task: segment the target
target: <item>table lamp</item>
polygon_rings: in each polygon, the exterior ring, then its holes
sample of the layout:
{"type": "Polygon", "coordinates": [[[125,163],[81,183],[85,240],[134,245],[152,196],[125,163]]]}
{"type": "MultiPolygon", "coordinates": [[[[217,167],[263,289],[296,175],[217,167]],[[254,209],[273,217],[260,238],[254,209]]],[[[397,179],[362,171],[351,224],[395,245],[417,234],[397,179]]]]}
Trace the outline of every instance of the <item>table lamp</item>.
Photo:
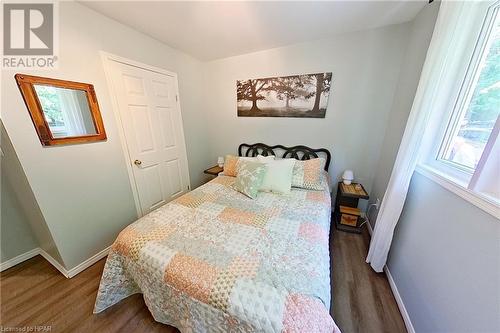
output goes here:
{"type": "Polygon", "coordinates": [[[218,166],[222,168],[224,165],[224,158],[221,156],[219,156],[217,160],[217,162],[218,166]]]}
{"type": "Polygon", "coordinates": [[[351,170],[345,170],[342,176],[343,182],[346,185],[350,185],[352,182],[354,178],[353,171],[351,170]]]}

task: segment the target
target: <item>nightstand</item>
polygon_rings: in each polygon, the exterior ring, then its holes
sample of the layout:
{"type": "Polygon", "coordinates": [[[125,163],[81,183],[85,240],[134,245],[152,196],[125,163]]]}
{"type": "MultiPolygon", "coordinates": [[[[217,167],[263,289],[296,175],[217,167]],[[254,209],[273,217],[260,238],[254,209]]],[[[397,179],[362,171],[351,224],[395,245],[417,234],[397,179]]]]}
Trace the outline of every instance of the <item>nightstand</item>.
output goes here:
{"type": "Polygon", "coordinates": [[[335,222],[336,229],[348,232],[361,233],[361,226],[364,221],[358,208],[359,199],[367,200],[369,197],[366,191],[362,185],[357,183],[353,183],[349,185],[344,184],[343,182],[339,182],[336,196],[334,212],[332,217],[335,222]]]}
{"type": "Polygon", "coordinates": [[[205,172],[203,173],[214,176],[218,176],[219,173],[223,171],[223,167],[217,165],[215,166],[214,166],[203,171],[205,172]]]}

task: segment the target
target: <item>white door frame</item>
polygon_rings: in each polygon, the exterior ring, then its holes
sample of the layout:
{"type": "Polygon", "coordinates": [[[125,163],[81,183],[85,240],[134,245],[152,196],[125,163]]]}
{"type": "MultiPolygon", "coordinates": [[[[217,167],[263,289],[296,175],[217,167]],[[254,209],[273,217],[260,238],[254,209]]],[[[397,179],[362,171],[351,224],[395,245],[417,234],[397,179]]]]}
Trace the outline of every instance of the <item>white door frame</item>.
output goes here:
{"type": "Polygon", "coordinates": [[[178,83],[178,77],[176,73],[168,71],[164,69],[152,66],[129,59],[109,53],[104,51],[100,51],[101,58],[103,65],[109,93],[111,98],[112,108],[116,119],[119,136],[126,164],[130,183],[132,190],[137,213],[138,217],[142,217],[143,215],[139,199],[139,195],[133,171],[132,158],[130,154],[121,117],[118,101],[116,96],[112,78],[111,62],[117,62],[154,72],[167,75],[174,77],[175,81],[176,106],[179,110],[179,114],[181,122],[181,134],[184,139],[184,143],[183,147],[186,160],[188,183],[188,191],[191,187],[190,183],[189,168],[187,158],[187,152],[185,144],[185,140],[179,94],[178,83]]]}

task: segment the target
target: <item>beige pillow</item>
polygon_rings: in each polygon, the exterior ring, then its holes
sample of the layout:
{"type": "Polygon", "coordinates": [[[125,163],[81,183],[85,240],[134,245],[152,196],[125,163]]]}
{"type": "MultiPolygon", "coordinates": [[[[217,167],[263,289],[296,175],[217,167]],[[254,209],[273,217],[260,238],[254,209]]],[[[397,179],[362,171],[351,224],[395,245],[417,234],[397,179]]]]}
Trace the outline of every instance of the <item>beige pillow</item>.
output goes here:
{"type": "Polygon", "coordinates": [[[306,189],[315,190],[325,190],[325,186],[321,179],[322,172],[326,163],[325,159],[321,158],[315,158],[308,160],[296,160],[293,170],[292,183],[292,187],[302,188],[306,189]]]}
{"type": "Polygon", "coordinates": [[[223,170],[223,174],[227,176],[229,176],[236,177],[237,173],[237,170],[238,156],[230,155],[226,155],[225,157],[223,170]]]}

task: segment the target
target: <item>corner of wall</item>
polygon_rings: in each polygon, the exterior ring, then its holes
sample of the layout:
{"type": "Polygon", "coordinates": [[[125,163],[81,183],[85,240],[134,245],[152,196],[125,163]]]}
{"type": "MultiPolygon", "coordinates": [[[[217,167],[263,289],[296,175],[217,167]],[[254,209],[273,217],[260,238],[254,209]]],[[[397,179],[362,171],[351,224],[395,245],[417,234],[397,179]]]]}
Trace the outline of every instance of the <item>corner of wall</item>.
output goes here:
{"type": "Polygon", "coordinates": [[[11,228],[13,223],[18,223],[18,228],[22,226],[25,231],[20,237],[6,239],[2,239],[2,255],[5,248],[14,249],[7,258],[2,256],[2,262],[16,256],[33,250],[39,247],[49,254],[62,265],[65,265],[56,247],[53,239],[38,205],[10,139],[1,119],[0,121],[1,146],[4,155],[1,159],[2,187],[2,191],[8,187],[12,190],[7,193],[15,201],[20,211],[18,215],[19,220],[14,222],[10,216],[6,220],[4,217],[4,211],[5,197],[2,201],[2,209],[1,228],[11,228]]]}

